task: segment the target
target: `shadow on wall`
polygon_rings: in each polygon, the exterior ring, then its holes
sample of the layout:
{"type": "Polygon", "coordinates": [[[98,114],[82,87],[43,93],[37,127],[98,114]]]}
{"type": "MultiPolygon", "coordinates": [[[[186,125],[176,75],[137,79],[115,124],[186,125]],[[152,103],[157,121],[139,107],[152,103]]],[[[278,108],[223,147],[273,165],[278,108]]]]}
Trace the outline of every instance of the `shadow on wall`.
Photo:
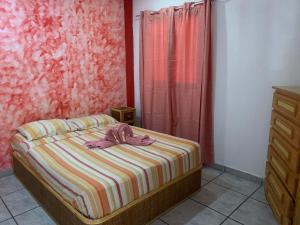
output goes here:
{"type": "MultiPolygon", "coordinates": [[[[226,4],[229,0],[217,1],[217,0],[212,3],[212,58],[213,86],[213,98],[214,100],[213,105],[214,121],[213,119],[214,135],[214,146],[226,146],[226,121],[227,113],[226,107],[227,96],[226,98],[228,88],[227,84],[228,80],[228,65],[227,58],[228,60],[227,33],[226,12],[225,8],[226,4]],[[219,112],[222,111],[222,115],[216,115],[216,112],[219,112]],[[221,75],[217,80],[216,77],[217,74],[221,75]],[[219,98],[220,95],[223,98],[219,98]]],[[[224,159],[224,155],[217,155],[223,161],[224,159]]]]}
{"type": "Polygon", "coordinates": [[[268,77],[272,81],[272,85],[289,85],[300,86],[300,65],[299,61],[300,55],[300,46],[299,42],[300,38],[300,28],[299,24],[300,18],[300,3],[296,0],[287,1],[279,7],[277,4],[269,4],[269,9],[268,9],[271,14],[269,17],[269,26],[268,39],[265,44],[269,46],[266,57],[268,65],[270,72],[274,77],[268,77]],[[275,22],[274,22],[274,16],[281,18],[275,22]]]}

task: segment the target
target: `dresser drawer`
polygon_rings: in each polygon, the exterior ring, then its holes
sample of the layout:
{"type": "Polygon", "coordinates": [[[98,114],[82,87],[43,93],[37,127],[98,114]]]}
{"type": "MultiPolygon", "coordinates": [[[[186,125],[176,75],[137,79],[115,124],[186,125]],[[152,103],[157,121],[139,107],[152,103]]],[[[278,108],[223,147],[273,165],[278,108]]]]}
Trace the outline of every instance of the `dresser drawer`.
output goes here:
{"type": "Polygon", "coordinates": [[[293,223],[294,221],[293,225],[300,225],[300,182],[299,182],[298,186],[298,190],[297,194],[298,192],[296,199],[295,211],[294,216],[295,214],[294,218],[293,223]]]}
{"type": "Polygon", "coordinates": [[[282,116],[278,113],[274,111],[272,112],[272,116],[271,123],[273,128],[279,133],[293,146],[298,149],[300,148],[300,127],[288,120],[282,116]]]}
{"type": "Polygon", "coordinates": [[[297,150],[293,147],[273,129],[271,127],[270,132],[270,144],[271,144],[273,148],[278,154],[285,162],[293,172],[297,173],[295,174],[299,173],[300,169],[300,149],[297,150]]]}
{"type": "Polygon", "coordinates": [[[123,117],[124,121],[134,120],[134,115],[135,117],[134,113],[136,112],[132,111],[128,111],[130,112],[124,112],[123,117]]]}
{"type": "Polygon", "coordinates": [[[300,121],[300,101],[298,101],[289,97],[282,95],[278,93],[275,93],[273,99],[273,108],[277,111],[284,115],[292,120],[296,121],[299,125],[300,121]]]}
{"type": "Polygon", "coordinates": [[[294,199],[296,196],[297,189],[298,183],[298,179],[297,175],[288,168],[288,167],[281,158],[280,158],[271,145],[269,147],[268,158],[269,162],[274,170],[275,172],[283,183],[285,185],[292,196],[294,199]]]}
{"type": "Polygon", "coordinates": [[[266,198],[268,201],[277,221],[280,225],[292,225],[292,222],[290,218],[283,216],[283,215],[280,210],[278,205],[275,201],[273,197],[269,191],[269,190],[265,185],[265,190],[266,198]]]}
{"type": "Polygon", "coordinates": [[[268,191],[272,197],[273,201],[275,202],[277,206],[280,210],[281,214],[287,217],[292,218],[294,214],[294,208],[295,208],[293,199],[292,198],[287,190],[274,171],[272,167],[267,163],[266,177],[265,182],[265,187],[268,191]]]}
{"type": "Polygon", "coordinates": [[[113,117],[120,122],[125,123],[132,125],[136,124],[135,123],[135,108],[129,107],[118,107],[114,108],[111,108],[111,113],[112,117],[113,117]]]}

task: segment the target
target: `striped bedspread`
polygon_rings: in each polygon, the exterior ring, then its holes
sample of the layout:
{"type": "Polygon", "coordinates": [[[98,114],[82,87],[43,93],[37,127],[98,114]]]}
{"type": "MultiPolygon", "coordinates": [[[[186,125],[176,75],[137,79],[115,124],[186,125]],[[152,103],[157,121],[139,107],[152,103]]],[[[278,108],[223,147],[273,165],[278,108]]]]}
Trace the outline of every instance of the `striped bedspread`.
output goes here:
{"type": "Polygon", "coordinates": [[[22,140],[21,136],[17,134],[13,143],[13,147],[19,151],[23,149],[30,164],[52,188],[56,191],[68,202],[85,216],[94,219],[100,218],[122,207],[145,194],[160,187],[170,181],[197,167],[201,164],[199,144],[191,141],[135,127],[133,129],[135,135],[141,135],[148,134],[151,138],[156,139],[155,143],[149,146],[131,146],[126,144],[118,145],[104,149],[89,149],[83,145],[87,141],[92,141],[104,136],[107,128],[106,126],[101,128],[94,128],[83,131],[77,131],[30,142],[22,140]]]}

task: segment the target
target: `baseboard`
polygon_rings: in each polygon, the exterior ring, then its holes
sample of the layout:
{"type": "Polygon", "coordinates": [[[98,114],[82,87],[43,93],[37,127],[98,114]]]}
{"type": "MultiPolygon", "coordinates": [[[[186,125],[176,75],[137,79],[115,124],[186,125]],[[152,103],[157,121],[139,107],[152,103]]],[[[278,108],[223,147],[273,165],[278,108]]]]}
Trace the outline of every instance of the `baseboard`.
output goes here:
{"type": "Polygon", "coordinates": [[[11,175],[12,173],[13,175],[13,169],[8,169],[6,170],[0,171],[0,178],[11,175]]]}
{"type": "Polygon", "coordinates": [[[225,172],[225,166],[218,164],[214,164],[210,166],[213,168],[219,170],[223,172],[225,172]]]}
{"type": "Polygon", "coordinates": [[[213,164],[212,167],[216,169],[224,172],[228,172],[229,173],[237,176],[248,180],[257,182],[262,183],[263,183],[264,179],[261,177],[256,176],[239,170],[228,167],[223,165],[217,164],[213,164]]]}

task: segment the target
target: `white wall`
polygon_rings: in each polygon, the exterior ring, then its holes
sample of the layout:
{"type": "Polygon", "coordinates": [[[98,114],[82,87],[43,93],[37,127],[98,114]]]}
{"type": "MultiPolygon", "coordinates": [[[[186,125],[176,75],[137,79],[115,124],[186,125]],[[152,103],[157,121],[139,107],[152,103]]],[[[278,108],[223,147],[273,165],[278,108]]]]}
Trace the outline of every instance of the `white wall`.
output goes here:
{"type": "MultiPolygon", "coordinates": [[[[272,97],[272,85],[300,85],[300,0],[216,0],[213,4],[213,33],[214,75],[215,79],[214,86],[214,134],[215,156],[216,163],[220,164],[258,176],[264,176],[264,171],[267,149],[272,97]]],[[[173,5],[180,5],[185,1],[157,0],[133,0],[133,7],[134,18],[141,10],[157,10],[162,7],[173,5]]],[[[139,20],[134,19],[133,27],[134,31],[135,95],[137,112],[140,112],[138,68],[138,40],[139,20]]]]}

